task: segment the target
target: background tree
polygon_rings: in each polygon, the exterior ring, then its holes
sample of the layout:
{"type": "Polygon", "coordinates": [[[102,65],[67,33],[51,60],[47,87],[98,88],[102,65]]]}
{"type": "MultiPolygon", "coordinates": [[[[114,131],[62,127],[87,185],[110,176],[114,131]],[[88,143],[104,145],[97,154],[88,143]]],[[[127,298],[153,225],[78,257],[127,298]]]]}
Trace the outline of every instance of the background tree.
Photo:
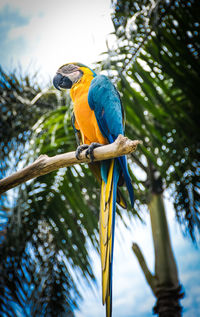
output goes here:
{"type": "Polygon", "coordinates": [[[198,105],[199,95],[199,58],[198,51],[200,46],[198,34],[199,18],[197,13],[200,4],[196,1],[189,1],[185,4],[179,1],[156,2],[153,6],[150,1],[115,1],[115,10],[113,14],[113,20],[118,41],[118,46],[116,52],[110,51],[109,58],[106,62],[111,64],[112,69],[117,70],[119,76],[114,77],[120,78],[119,87],[123,94],[122,98],[127,111],[127,133],[133,137],[139,137],[143,134],[145,144],[144,153],[152,162],[164,178],[167,187],[173,184],[172,190],[177,218],[189,231],[191,237],[195,240],[195,227],[199,228],[199,212],[198,205],[199,201],[198,164],[199,143],[198,134],[199,109],[198,105]],[[138,51],[140,44],[146,42],[142,50],[138,51]],[[134,129],[131,129],[129,122],[131,122],[134,129]],[[140,54],[135,62],[136,54],[140,54]]]}
{"type": "Polygon", "coordinates": [[[157,298],[157,304],[154,310],[161,316],[175,316],[180,314],[180,307],[178,301],[180,288],[176,266],[170,243],[162,196],[163,190],[168,188],[173,199],[177,219],[190,234],[191,238],[195,241],[195,232],[200,229],[199,214],[199,162],[198,158],[199,148],[198,131],[199,109],[198,105],[199,95],[199,79],[198,75],[199,67],[199,31],[198,33],[199,19],[197,15],[199,4],[194,1],[188,1],[187,4],[179,1],[113,1],[114,7],[112,16],[117,40],[117,44],[114,50],[108,50],[107,59],[101,64],[103,69],[109,69],[108,73],[112,77],[111,68],[115,71],[112,78],[120,78],[118,85],[126,109],[127,119],[126,132],[128,137],[143,139],[145,144],[141,149],[143,153],[139,152],[132,155],[132,163],[137,165],[146,176],[144,181],[140,176],[134,175],[135,190],[137,195],[139,209],[143,203],[148,205],[151,217],[155,251],[155,276],[152,276],[148,269],[138,246],[133,245],[133,249],[137,255],[148,282],[157,298]]]}
{"type": "MultiPolygon", "coordinates": [[[[1,258],[0,275],[0,310],[4,316],[13,316],[18,310],[23,315],[36,316],[39,312],[40,316],[73,315],[74,309],[78,307],[78,300],[81,296],[76,287],[77,277],[84,276],[89,282],[94,279],[88,253],[88,237],[93,245],[98,246],[96,241],[98,205],[96,198],[98,186],[92,186],[94,181],[87,167],[78,166],[57,171],[22,185],[10,194],[1,198],[1,208],[2,214],[5,218],[1,228],[1,239],[0,254],[1,258]],[[88,203],[92,214],[88,217],[88,203]],[[71,276],[76,267],[80,268],[71,276]],[[91,194],[90,198],[87,194],[88,190],[91,194]],[[6,215],[5,211],[10,211],[6,215]],[[11,195],[15,196],[13,200],[11,195]]],[[[51,155],[69,151],[75,148],[75,138],[71,128],[69,111],[70,105],[66,96],[53,94],[51,90],[44,94],[36,83],[36,79],[27,76],[19,78],[13,73],[8,75],[1,70],[1,114],[0,118],[1,134],[1,174],[3,175],[34,160],[41,153],[47,153],[51,155]]]]}

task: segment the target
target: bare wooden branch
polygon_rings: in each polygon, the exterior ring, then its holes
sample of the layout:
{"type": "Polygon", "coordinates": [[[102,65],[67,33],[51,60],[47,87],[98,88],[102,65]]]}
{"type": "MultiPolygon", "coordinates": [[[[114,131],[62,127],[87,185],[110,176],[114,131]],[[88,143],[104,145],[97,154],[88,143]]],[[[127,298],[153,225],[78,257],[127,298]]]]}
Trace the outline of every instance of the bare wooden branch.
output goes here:
{"type": "MultiPolygon", "coordinates": [[[[80,155],[80,160],[77,160],[75,156],[75,152],[70,152],[54,156],[55,157],[49,157],[46,155],[42,155],[34,162],[28,166],[21,170],[1,180],[0,181],[0,194],[1,194],[14,187],[36,177],[47,174],[53,171],[63,167],[67,167],[76,164],[84,163],[88,163],[91,161],[85,157],[85,150],[80,155]]],[[[120,134],[114,143],[97,148],[94,151],[95,161],[110,159],[116,157],[125,155],[131,153],[136,150],[138,144],[143,143],[137,139],[133,141],[121,135],[120,134]]]]}
{"type": "Polygon", "coordinates": [[[133,243],[132,245],[132,249],[135,254],[142,269],[146,279],[152,290],[155,295],[155,287],[156,277],[152,275],[148,268],[147,264],[142,253],[142,252],[139,247],[136,243],[133,243]]]}

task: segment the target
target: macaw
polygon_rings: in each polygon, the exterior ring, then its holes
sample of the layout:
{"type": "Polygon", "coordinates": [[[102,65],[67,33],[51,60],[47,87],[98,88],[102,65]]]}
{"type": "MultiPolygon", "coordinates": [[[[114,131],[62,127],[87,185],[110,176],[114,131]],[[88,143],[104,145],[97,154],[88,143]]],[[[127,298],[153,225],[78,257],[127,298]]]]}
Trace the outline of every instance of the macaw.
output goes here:
{"type": "MultiPolygon", "coordinates": [[[[86,156],[94,160],[93,150],[95,148],[115,141],[119,134],[124,134],[124,117],[122,105],[118,91],[108,78],[103,75],[97,75],[91,68],[79,63],[69,63],[60,67],[57,71],[53,79],[54,86],[58,89],[70,89],[70,95],[73,102],[73,111],[72,122],[79,145],[76,151],[77,160],[82,150],[87,149],[86,156]]],[[[114,240],[116,203],[117,202],[126,209],[126,203],[119,189],[124,179],[129,193],[131,204],[133,207],[134,198],[133,189],[127,165],[127,160],[125,156],[105,161],[91,163],[90,167],[101,183],[100,213],[99,222],[100,246],[102,277],[102,298],[103,306],[106,302],[106,316],[111,317],[112,313],[112,271],[114,240]]]]}

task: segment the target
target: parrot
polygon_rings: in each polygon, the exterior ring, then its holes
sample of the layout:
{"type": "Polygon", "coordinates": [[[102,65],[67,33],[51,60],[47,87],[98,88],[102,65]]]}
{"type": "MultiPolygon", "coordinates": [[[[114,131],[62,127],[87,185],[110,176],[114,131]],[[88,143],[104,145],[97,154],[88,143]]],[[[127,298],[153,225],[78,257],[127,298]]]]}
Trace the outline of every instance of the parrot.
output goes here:
{"type": "Polygon", "coordinates": [[[131,205],[133,208],[134,200],[134,195],[133,188],[128,168],[126,156],[118,157],[110,160],[106,160],[99,162],[94,162],[95,157],[93,152],[95,148],[114,142],[120,133],[124,136],[124,112],[120,96],[118,91],[108,77],[104,75],[97,74],[90,68],[80,63],[68,63],[61,66],[57,71],[53,79],[53,84],[56,89],[70,89],[70,95],[73,104],[72,123],[75,133],[78,145],[75,154],[77,159],[80,159],[80,153],[86,149],[86,157],[90,158],[91,162],[89,165],[93,173],[99,181],[101,187],[99,225],[100,249],[102,280],[102,303],[106,305],[106,317],[112,317],[112,281],[113,259],[115,222],[116,202],[122,207],[127,208],[126,202],[119,188],[125,183],[129,194],[131,205]]]}

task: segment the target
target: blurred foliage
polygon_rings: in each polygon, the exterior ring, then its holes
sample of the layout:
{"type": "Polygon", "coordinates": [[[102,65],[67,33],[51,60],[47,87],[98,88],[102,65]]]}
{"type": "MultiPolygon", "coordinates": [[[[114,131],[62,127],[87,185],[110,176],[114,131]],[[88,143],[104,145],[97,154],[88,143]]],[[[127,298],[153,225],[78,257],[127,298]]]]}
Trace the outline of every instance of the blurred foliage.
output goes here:
{"type": "Polygon", "coordinates": [[[49,225],[42,218],[38,221],[33,218],[25,220],[23,219],[27,217],[26,213],[23,217],[20,228],[14,223],[5,231],[6,239],[0,249],[1,260],[0,273],[0,308],[1,316],[67,316],[73,316],[73,311],[77,306],[76,302],[79,295],[78,291],[65,263],[66,259],[63,253],[57,248],[49,225]]]}
{"type": "Polygon", "coordinates": [[[117,84],[119,90],[122,94],[122,100],[127,117],[126,134],[132,139],[137,138],[142,139],[144,143],[139,152],[132,156],[133,161],[141,167],[144,172],[135,179],[136,189],[142,198],[140,202],[147,203],[151,192],[161,191],[165,188],[169,188],[175,207],[177,219],[195,241],[195,230],[200,228],[200,189],[199,174],[200,170],[199,155],[200,150],[199,131],[200,110],[199,105],[200,92],[199,87],[200,82],[199,73],[200,64],[198,51],[200,47],[199,34],[199,18],[198,14],[200,6],[199,1],[158,1],[154,2],[146,0],[142,1],[113,1],[114,6],[112,17],[115,28],[116,45],[106,53],[107,58],[101,63],[101,67],[112,77],[111,68],[113,72],[113,81],[119,80],[117,84]]]}
{"type": "Polygon", "coordinates": [[[28,75],[17,75],[21,70],[16,70],[9,74],[6,74],[0,67],[0,143],[1,147],[0,156],[0,170],[3,174],[9,166],[10,159],[9,154],[12,150],[12,154],[15,158],[17,164],[21,159],[25,143],[29,140],[32,132],[32,127],[36,121],[40,118],[40,116],[54,107],[56,98],[55,95],[50,94],[45,96],[45,99],[40,98],[36,104],[32,104],[32,101],[37,94],[42,92],[37,83],[37,75],[31,77],[28,75]]]}
{"type": "MultiPolygon", "coordinates": [[[[99,188],[87,166],[77,166],[68,169],[64,168],[47,175],[42,176],[19,187],[6,196],[1,197],[1,236],[0,255],[1,259],[0,274],[0,311],[6,316],[13,316],[13,312],[19,310],[22,315],[33,316],[40,314],[40,316],[73,315],[74,309],[78,307],[78,301],[81,297],[76,285],[78,279],[83,275],[88,282],[94,280],[88,250],[88,237],[93,245],[97,248],[97,226],[99,202],[96,198],[99,194],[99,188]],[[14,207],[12,200],[14,194],[14,207]]],[[[8,75],[1,71],[1,79],[0,86],[4,88],[2,92],[1,109],[4,115],[0,117],[0,125],[4,128],[10,119],[13,125],[9,128],[1,129],[1,158],[2,166],[1,175],[28,164],[42,153],[53,155],[74,150],[76,146],[74,134],[71,125],[69,96],[64,95],[50,89],[43,91],[34,83],[34,79],[17,79],[13,73],[8,75]],[[17,82],[15,89],[20,91],[20,102],[14,98],[15,94],[10,90],[10,82],[17,82]]]]}

